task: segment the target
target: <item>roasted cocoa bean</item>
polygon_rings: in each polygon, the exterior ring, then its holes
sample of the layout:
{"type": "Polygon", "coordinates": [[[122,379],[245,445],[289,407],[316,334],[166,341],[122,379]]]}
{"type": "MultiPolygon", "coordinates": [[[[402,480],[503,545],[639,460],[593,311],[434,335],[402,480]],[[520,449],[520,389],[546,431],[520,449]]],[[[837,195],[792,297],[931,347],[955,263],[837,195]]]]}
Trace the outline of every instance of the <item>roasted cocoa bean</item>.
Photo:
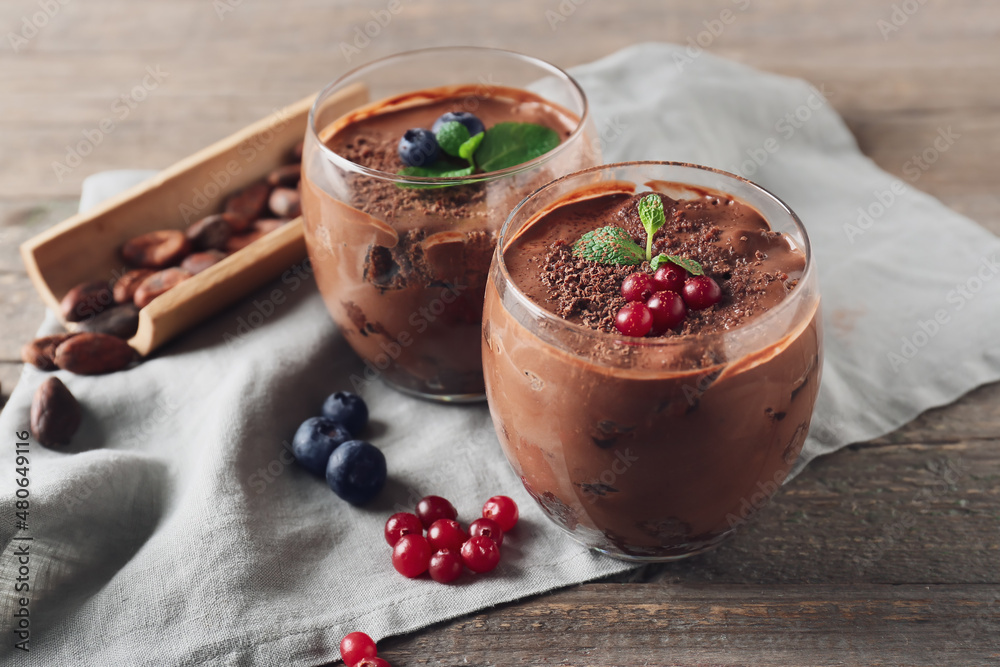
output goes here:
{"type": "Polygon", "coordinates": [[[92,282],[82,283],[69,290],[60,302],[60,311],[64,320],[71,322],[76,322],[94,317],[114,303],[114,297],[108,282],[104,281],[94,281],[92,282]]]}
{"type": "Polygon", "coordinates": [[[136,290],[134,297],[134,302],[137,307],[142,308],[149,304],[154,299],[188,278],[192,275],[189,271],[175,267],[157,272],[145,279],[136,290]]]}
{"type": "Polygon", "coordinates": [[[235,252],[247,246],[253,242],[280,227],[289,221],[271,218],[256,220],[246,233],[235,235],[231,238],[227,244],[227,251],[231,253],[235,252]]]}
{"type": "Polygon", "coordinates": [[[79,324],[79,331],[83,332],[107,334],[124,339],[129,339],[136,333],[139,321],[138,308],[133,304],[123,304],[109,309],[97,316],[79,324]]]}
{"type": "Polygon", "coordinates": [[[300,194],[296,189],[285,187],[277,187],[271,193],[269,199],[269,206],[271,210],[276,216],[289,219],[298,217],[301,212],[300,194]]]}
{"type": "Polygon", "coordinates": [[[251,223],[262,215],[267,205],[271,187],[265,182],[259,181],[236,193],[226,201],[225,212],[233,215],[242,222],[242,226],[234,227],[234,231],[242,233],[251,223]]]}
{"type": "Polygon", "coordinates": [[[22,346],[22,360],[26,363],[31,364],[43,371],[49,371],[57,369],[54,358],[56,348],[63,342],[77,334],[74,333],[65,333],[38,338],[22,346]]]}
{"type": "Polygon", "coordinates": [[[58,377],[49,377],[39,386],[34,395],[30,413],[30,428],[35,440],[48,447],[57,447],[69,445],[73,436],[78,429],[82,419],[80,405],[70,391],[58,377]]]}
{"type": "Polygon", "coordinates": [[[136,357],[134,350],[122,339],[111,335],[99,333],[81,333],[60,344],[55,350],[54,361],[59,368],[82,375],[93,375],[114,372],[127,367],[136,357]]]}
{"type": "Polygon", "coordinates": [[[277,168],[270,173],[267,178],[268,184],[273,187],[287,187],[294,188],[298,185],[301,175],[301,165],[297,163],[282,166],[277,168]]]}
{"type": "Polygon", "coordinates": [[[185,234],[196,251],[200,251],[212,249],[220,250],[225,248],[225,244],[234,231],[234,226],[240,226],[243,222],[232,214],[214,214],[206,217],[196,222],[186,229],[185,234]]]}
{"type": "Polygon", "coordinates": [[[134,266],[144,268],[159,269],[178,264],[190,251],[190,243],[183,232],[178,230],[157,230],[134,238],[128,241],[122,246],[121,253],[124,260],[134,266]]]}
{"type": "Polygon", "coordinates": [[[113,291],[115,301],[120,304],[132,303],[134,298],[134,294],[139,285],[148,277],[156,272],[151,269],[133,269],[123,274],[115,283],[113,291]]]}
{"type": "Polygon", "coordinates": [[[180,268],[189,272],[194,276],[201,272],[217,263],[226,257],[226,253],[219,250],[207,250],[209,251],[194,253],[188,256],[181,264],[180,268]]]}
{"type": "Polygon", "coordinates": [[[301,141],[294,146],[292,153],[292,159],[297,162],[301,163],[303,157],[304,151],[304,142],[301,141]]]}

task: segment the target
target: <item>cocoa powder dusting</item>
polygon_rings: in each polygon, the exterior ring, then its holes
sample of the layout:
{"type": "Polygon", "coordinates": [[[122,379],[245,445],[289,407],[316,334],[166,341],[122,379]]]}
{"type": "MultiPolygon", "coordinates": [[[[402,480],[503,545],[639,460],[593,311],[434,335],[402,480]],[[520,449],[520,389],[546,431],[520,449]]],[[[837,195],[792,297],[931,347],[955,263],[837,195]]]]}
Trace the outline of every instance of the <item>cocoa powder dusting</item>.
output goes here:
{"type": "MultiPolygon", "coordinates": [[[[792,290],[803,268],[804,258],[789,245],[785,236],[772,230],[754,209],[739,202],[710,195],[701,198],[678,201],[661,195],[667,222],[653,237],[653,256],[664,253],[696,260],[720,286],[723,296],[719,303],[704,310],[689,310],[687,318],[677,329],[667,332],[664,337],[714,333],[734,329],[772,308],[792,290]]],[[[620,292],[624,278],[637,271],[653,272],[647,263],[637,266],[604,265],[572,256],[572,244],[581,234],[574,231],[574,236],[551,238],[538,265],[540,271],[539,282],[545,290],[544,306],[564,319],[609,333],[615,333],[615,315],[626,303],[620,292]]],[[[565,208],[584,206],[591,214],[585,231],[607,225],[621,226],[642,247],[645,243],[645,233],[638,215],[637,202],[649,193],[642,193],[597,204],[592,200],[569,205],[565,208]]],[[[586,218],[581,210],[570,210],[563,219],[554,222],[563,231],[586,218]]]]}

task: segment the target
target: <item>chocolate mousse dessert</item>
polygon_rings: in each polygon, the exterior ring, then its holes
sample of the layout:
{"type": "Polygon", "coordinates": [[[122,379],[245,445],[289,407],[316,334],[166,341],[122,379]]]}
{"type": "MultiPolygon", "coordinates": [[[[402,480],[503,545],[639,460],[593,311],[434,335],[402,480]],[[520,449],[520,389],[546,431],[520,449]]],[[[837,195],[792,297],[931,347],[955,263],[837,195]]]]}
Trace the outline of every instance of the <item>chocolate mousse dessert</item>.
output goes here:
{"type": "Polygon", "coordinates": [[[482,400],[484,391],[479,337],[487,275],[498,232],[507,213],[529,192],[561,174],[596,163],[592,145],[562,150],[573,137],[580,137],[581,117],[527,90],[500,86],[454,85],[400,94],[355,110],[317,133],[323,148],[306,156],[303,197],[306,238],[317,281],[327,306],[349,343],[366,363],[365,380],[378,376],[405,392],[443,400],[482,400]]]}
{"type": "Polygon", "coordinates": [[[724,192],[685,184],[649,180],[640,189],[619,180],[588,185],[552,201],[506,231],[487,292],[483,347],[488,397],[501,444],[523,484],[556,523],[586,544],[622,559],[671,560],[717,545],[779,488],[804,443],[819,383],[821,344],[816,293],[805,250],[790,234],[776,231],[752,204],[724,192]]]}

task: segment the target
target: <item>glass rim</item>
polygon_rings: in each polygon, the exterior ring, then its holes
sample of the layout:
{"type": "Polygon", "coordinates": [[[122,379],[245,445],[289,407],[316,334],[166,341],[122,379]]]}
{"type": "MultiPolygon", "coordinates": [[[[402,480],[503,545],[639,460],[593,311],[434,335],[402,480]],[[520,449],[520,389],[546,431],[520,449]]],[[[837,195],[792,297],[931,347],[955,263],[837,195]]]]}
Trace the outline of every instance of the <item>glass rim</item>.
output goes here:
{"type": "Polygon", "coordinates": [[[806,290],[794,290],[775,307],[744,325],[731,330],[698,335],[643,338],[630,337],[618,332],[609,333],[569,321],[544,308],[528,297],[511,277],[504,259],[504,249],[512,223],[523,207],[534,197],[569,180],[604,170],[628,167],[678,167],[714,173],[744,184],[778,205],[781,211],[788,216],[802,237],[801,249],[805,256],[805,267],[798,284],[805,285],[809,283],[815,271],[810,239],[801,219],[784,201],[765,188],[741,176],[719,169],[691,163],[672,161],[644,161],[640,160],[604,164],[568,174],[554,180],[538,188],[519,202],[508,216],[500,230],[495,251],[495,259],[507,292],[512,293],[521,305],[533,316],[559,325],[582,336],[642,349],[654,349],[687,345],[694,341],[709,341],[720,340],[760,329],[800,302],[806,290]]]}
{"type": "Polygon", "coordinates": [[[490,47],[468,46],[444,46],[410,50],[383,57],[352,69],[327,84],[318,94],[309,111],[306,133],[318,144],[323,155],[340,168],[390,182],[417,185],[458,185],[487,182],[531,170],[552,160],[584,132],[590,113],[589,102],[584,91],[577,81],[562,68],[539,58],[509,50],[490,47]],[[351,161],[332,150],[320,138],[316,126],[316,114],[321,104],[344,83],[369,69],[384,66],[392,62],[426,54],[455,52],[470,51],[485,54],[494,54],[530,63],[569,83],[582,104],[582,112],[575,127],[568,137],[553,149],[527,162],[500,170],[470,176],[450,177],[428,177],[406,176],[365,167],[351,161]]]}

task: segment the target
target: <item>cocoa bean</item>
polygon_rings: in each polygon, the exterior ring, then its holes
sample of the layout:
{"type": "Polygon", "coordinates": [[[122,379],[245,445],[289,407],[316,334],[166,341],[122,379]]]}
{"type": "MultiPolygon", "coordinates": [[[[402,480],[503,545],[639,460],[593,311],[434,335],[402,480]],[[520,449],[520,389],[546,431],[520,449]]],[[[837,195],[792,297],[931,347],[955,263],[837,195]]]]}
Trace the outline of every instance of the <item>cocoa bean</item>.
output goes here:
{"type": "Polygon", "coordinates": [[[157,272],[151,275],[142,282],[136,290],[134,297],[134,302],[137,307],[142,308],[149,304],[154,299],[185,280],[191,277],[191,273],[186,270],[174,267],[157,272]]]}
{"type": "Polygon", "coordinates": [[[227,200],[225,207],[225,213],[231,214],[242,222],[242,226],[234,227],[234,231],[239,232],[243,231],[255,220],[261,216],[267,205],[270,189],[266,182],[259,181],[236,193],[227,200]]]}
{"type": "Polygon", "coordinates": [[[279,217],[289,219],[298,217],[301,213],[301,205],[299,192],[296,189],[284,187],[277,187],[271,193],[269,199],[269,206],[272,212],[279,217]]]}
{"type": "Polygon", "coordinates": [[[124,339],[129,339],[136,333],[139,321],[138,308],[133,304],[123,304],[107,310],[95,317],[79,325],[79,331],[93,333],[99,333],[111,335],[124,339]]]}
{"type": "Polygon", "coordinates": [[[195,250],[201,251],[212,249],[220,250],[225,248],[226,243],[234,230],[234,226],[239,227],[243,221],[231,214],[214,214],[206,217],[196,222],[187,228],[185,234],[190,241],[195,250]]]}
{"type": "Polygon", "coordinates": [[[292,153],[292,158],[297,162],[301,163],[303,157],[304,151],[304,142],[300,141],[294,146],[292,153]]]}
{"type": "Polygon", "coordinates": [[[256,220],[248,231],[242,234],[234,235],[227,244],[227,251],[231,253],[239,250],[288,222],[288,220],[283,220],[271,218],[256,220]]]}
{"type": "Polygon", "coordinates": [[[267,183],[273,187],[287,187],[294,188],[298,185],[301,175],[301,165],[297,163],[282,166],[277,168],[270,173],[267,178],[267,183]]]}
{"type": "Polygon", "coordinates": [[[114,303],[113,293],[107,281],[94,281],[79,284],[69,290],[60,302],[60,310],[64,321],[76,322],[93,317],[114,303]]]}
{"type": "Polygon", "coordinates": [[[43,445],[49,447],[57,447],[69,445],[73,436],[78,429],[82,419],[80,405],[70,391],[58,377],[49,377],[39,386],[34,395],[30,413],[30,429],[35,439],[43,445]]]}
{"type": "Polygon", "coordinates": [[[55,350],[61,343],[76,335],[75,333],[64,333],[55,335],[38,338],[24,345],[21,351],[23,361],[45,371],[55,370],[57,367],[54,360],[55,350]]]}
{"type": "Polygon", "coordinates": [[[226,257],[226,253],[219,250],[209,250],[204,252],[194,253],[188,256],[181,264],[180,268],[189,272],[194,276],[201,272],[217,263],[226,257]]]}
{"type": "Polygon", "coordinates": [[[113,291],[115,301],[120,304],[129,303],[133,302],[135,292],[138,287],[144,280],[155,272],[153,269],[134,269],[125,273],[116,281],[113,291]]]}
{"type": "Polygon", "coordinates": [[[157,230],[134,238],[126,242],[121,249],[122,257],[131,265],[143,268],[159,269],[178,264],[190,251],[190,244],[184,233],[178,230],[157,230]]]}
{"type": "Polygon", "coordinates": [[[111,335],[99,333],[81,333],[60,344],[55,350],[54,361],[59,368],[82,375],[93,375],[113,372],[126,368],[135,358],[135,351],[122,339],[111,335]]]}

